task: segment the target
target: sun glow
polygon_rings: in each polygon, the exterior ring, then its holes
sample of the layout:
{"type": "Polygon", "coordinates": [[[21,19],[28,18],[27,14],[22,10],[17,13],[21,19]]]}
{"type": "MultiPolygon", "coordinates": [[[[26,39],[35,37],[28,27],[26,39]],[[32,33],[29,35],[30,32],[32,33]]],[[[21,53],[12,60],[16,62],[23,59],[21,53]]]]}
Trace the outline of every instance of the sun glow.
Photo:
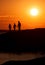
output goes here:
{"type": "Polygon", "coordinates": [[[38,14],[38,9],[34,8],[30,10],[30,14],[33,16],[37,16],[38,14]]]}

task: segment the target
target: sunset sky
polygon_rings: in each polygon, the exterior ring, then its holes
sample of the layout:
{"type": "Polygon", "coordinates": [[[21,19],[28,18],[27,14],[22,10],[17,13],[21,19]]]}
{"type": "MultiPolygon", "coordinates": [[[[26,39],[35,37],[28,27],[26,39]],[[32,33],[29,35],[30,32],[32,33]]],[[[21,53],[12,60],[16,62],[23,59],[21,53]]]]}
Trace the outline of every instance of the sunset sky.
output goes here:
{"type": "Polygon", "coordinates": [[[8,29],[8,25],[10,22],[13,26],[14,21],[15,22],[17,26],[18,20],[20,21],[22,25],[22,29],[29,29],[33,28],[37,28],[41,27],[39,28],[45,27],[45,0],[0,0],[0,29],[8,29]],[[30,14],[30,10],[34,8],[36,8],[38,11],[38,15],[37,16],[33,16],[30,14]]]}

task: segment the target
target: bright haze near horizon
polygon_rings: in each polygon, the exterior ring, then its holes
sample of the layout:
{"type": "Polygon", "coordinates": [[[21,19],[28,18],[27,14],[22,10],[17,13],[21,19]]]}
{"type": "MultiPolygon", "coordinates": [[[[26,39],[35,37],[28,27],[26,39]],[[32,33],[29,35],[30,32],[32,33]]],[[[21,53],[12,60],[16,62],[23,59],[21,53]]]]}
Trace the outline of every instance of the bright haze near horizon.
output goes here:
{"type": "Polygon", "coordinates": [[[22,25],[22,29],[26,29],[39,28],[45,28],[45,0],[0,0],[0,29],[8,29],[8,24],[11,23],[13,27],[13,25],[15,22],[17,26],[18,20],[20,21],[22,25]]]}

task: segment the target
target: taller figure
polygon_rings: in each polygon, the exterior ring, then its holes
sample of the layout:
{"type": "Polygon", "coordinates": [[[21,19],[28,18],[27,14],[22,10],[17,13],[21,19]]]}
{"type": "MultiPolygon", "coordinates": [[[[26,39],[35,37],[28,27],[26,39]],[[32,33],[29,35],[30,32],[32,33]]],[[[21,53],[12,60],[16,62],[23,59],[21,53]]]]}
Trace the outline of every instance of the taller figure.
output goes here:
{"type": "Polygon", "coordinates": [[[18,29],[20,32],[21,28],[21,24],[19,20],[18,22],[18,29]]]}

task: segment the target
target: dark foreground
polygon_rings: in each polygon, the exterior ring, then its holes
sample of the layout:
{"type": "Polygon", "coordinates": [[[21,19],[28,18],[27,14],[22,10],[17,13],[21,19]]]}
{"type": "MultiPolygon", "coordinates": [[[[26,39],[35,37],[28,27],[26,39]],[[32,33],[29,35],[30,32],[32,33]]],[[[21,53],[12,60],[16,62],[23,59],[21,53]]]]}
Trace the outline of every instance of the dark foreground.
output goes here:
{"type": "Polygon", "coordinates": [[[0,37],[0,52],[8,52],[12,53],[13,51],[13,53],[18,52],[41,52],[39,51],[45,52],[45,29],[32,29],[34,30],[30,30],[16,31],[11,31],[4,34],[1,34],[0,37]]]}
{"type": "Polygon", "coordinates": [[[33,59],[33,60],[21,61],[8,61],[5,63],[1,65],[36,65],[34,64],[39,65],[45,65],[45,57],[43,57],[41,58],[33,59]]]}

